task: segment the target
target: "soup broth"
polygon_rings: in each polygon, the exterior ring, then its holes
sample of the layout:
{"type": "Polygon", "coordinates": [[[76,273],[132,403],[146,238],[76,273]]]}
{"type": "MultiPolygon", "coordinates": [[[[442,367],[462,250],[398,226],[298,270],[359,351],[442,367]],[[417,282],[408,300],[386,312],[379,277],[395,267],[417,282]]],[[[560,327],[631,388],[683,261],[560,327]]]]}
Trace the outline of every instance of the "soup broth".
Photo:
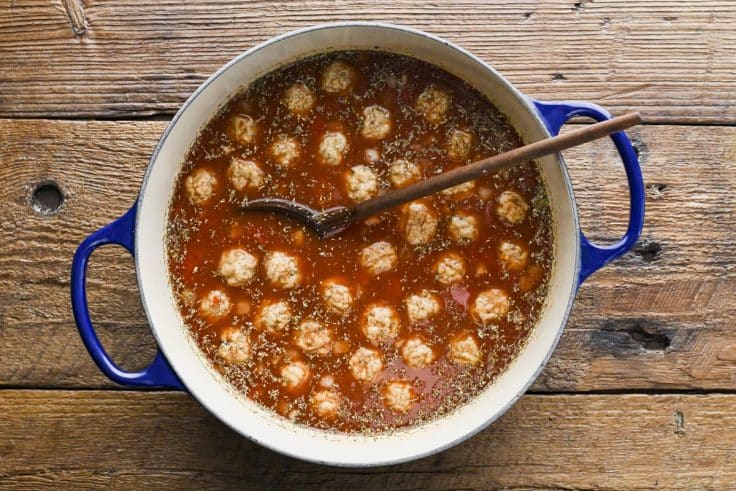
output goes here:
{"type": "Polygon", "coordinates": [[[439,67],[404,56],[376,51],[335,52],[299,60],[259,78],[236,96],[204,127],[184,162],[169,210],[167,250],[172,286],[186,326],[209,362],[237,390],[280,415],[311,426],[349,432],[381,432],[438,417],[474,397],[498,376],[520,351],[538,319],[546,293],[552,261],[552,228],[546,190],[533,161],[456,187],[355,224],[337,236],[323,240],[286,217],[240,210],[243,201],[265,196],[292,199],[318,209],[351,204],[468,163],[517,147],[522,141],[507,119],[477,90],[439,67]]]}

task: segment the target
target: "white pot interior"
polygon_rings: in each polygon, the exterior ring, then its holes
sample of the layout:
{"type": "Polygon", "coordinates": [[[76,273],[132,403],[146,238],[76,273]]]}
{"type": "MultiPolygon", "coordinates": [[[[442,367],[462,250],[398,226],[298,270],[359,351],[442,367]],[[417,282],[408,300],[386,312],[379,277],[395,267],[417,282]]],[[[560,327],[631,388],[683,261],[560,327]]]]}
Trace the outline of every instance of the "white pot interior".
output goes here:
{"type": "Polygon", "coordinates": [[[509,117],[527,143],[549,136],[529,101],[480,60],[443,40],[406,28],[377,24],[351,23],[320,26],[280,36],[254,48],[227,65],[198,89],[178,113],[165,133],[150,162],[139,198],[136,235],[136,266],[142,298],[154,335],[166,357],[194,397],[225,423],[246,437],[282,453],[306,460],[336,465],[365,466],[402,462],[437,452],[461,441],[478,431],[501,415],[526,389],[536,377],[554,348],[564,326],[577,284],[579,246],[577,216],[571,188],[562,159],[553,156],[540,160],[542,174],[548,188],[555,227],[555,260],[548,298],[540,319],[525,348],[505,372],[476,399],[443,417],[420,426],[379,436],[350,435],[327,432],[294,424],[236,394],[207,363],[188,334],[174,302],[169,284],[164,238],[169,202],[182,161],[201,128],[227,99],[242,87],[278,66],[310,54],[341,49],[380,49],[406,54],[438,65],[478,88],[509,117]]]}

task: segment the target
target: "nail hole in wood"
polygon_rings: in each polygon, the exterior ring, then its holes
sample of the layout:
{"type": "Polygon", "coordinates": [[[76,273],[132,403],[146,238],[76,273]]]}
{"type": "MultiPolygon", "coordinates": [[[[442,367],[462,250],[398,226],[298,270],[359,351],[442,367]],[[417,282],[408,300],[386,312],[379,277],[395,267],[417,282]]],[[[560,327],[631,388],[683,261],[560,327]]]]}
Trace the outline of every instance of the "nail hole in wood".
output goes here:
{"type": "Polygon", "coordinates": [[[34,211],[40,215],[49,216],[53,215],[59,212],[63,205],[66,197],[56,182],[49,181],[38,183],[33,190],[31,200],[31,206],[34,211]]]}
{"type": "Polygon", "coordinates": [[[684,423],[684,415],[680,410],[675,411],[673,415],[675,424],[675,434],[680,436],[685,434],[684,423]]]}
{"type": "Polygon", "coordinates": [[[669,336],[652,326],[644,326],[641,324],[637,323],[632,326],[625,328],[624,331],[636,342],[646,350],[653,350],[664,351],[670,346],[671,340],[669,336]]]}
{"type": "Polygon", "coordinates": [[[566,77],[561,73],[553,73],[552,75],[552,79],[553,81],[566,80],[566,77]]]}
{"type": "Polygon", "coordinates": [[[655,241],[649,241],[645,240],[638,243],[633,249],[636,254],[640,255],[643,261],[648,263],[655,261],[659,259],[662,248],[661,244],[655,241]]]}
{"type": "Polygon", "coordinates": [[[666,191],[668,187],[668,185],[664,183],[653,183],[646,186],[648,196],[653,199],[657,199],[662,198],[666,191]]]}

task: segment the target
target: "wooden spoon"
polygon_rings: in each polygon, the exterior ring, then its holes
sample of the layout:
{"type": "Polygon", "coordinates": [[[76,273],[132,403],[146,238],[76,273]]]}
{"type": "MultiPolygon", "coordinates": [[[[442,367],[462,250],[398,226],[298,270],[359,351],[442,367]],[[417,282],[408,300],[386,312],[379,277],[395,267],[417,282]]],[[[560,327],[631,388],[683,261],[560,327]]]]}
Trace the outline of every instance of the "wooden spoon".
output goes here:
{"type": "Polygon", "coordinates": [[[262,198],[244,202],[241,208],[246,211],[266,211],[288,216],[304,224],[322,238],[327,238],[344,230],[353,222],[358,221],[405,203],[436,193],[443,190],[506,168],[583,144],[642,123],[641,115],[636,112],[605,121],[586,126],[568,133],[539,141],[443,173],[406,187],[389,191],[377,197],[349,206],[334,207],[323,211],[318,211],[298,202],[275,198],[262,198]]]}

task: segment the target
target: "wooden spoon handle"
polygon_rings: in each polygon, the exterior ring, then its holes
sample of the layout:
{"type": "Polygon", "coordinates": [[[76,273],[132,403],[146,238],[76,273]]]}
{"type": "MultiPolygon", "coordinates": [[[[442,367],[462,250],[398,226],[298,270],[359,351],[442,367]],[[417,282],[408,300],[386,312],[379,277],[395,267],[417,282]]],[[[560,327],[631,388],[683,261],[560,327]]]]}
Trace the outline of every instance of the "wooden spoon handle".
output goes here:
{"type": "Polygon", "coordinates": [[[636,112],[605,121],[585,126],[580,129],[517,148],[435,176],[404,188],[390,191],[375,198],[359,203],[352,208],[351,221],[363,219],[404,203],[418,199],[496,171],[580,145],[642,123],[640,113],[636,112]]]}

